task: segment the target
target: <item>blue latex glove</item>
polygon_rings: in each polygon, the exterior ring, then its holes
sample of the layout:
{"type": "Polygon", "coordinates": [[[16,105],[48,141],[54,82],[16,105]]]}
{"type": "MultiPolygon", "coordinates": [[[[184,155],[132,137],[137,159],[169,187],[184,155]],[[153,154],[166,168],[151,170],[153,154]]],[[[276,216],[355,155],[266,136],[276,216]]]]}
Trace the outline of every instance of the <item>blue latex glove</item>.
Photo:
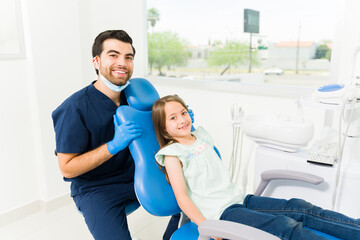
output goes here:
{"type": "Polygon", "coordinates": [[[140,136],[143,130],[141,129],[139,125],[134,122],[128,121],[123,123],[119,125],[116,120],[115,115],[114,118],[115,132],[114,137],[111,141],[107,142],[107,148],[109,152],[113,155],[117,154],[120,151],[127,147],[131,141],[140,136]]]}
{"type": "Polygon", "coordinates": [[[190,110],[188,105],[186,105],[188,108],[188,112],[190,116],[192,123],[194,123],[194,114],[191,108],[190,110]]]}

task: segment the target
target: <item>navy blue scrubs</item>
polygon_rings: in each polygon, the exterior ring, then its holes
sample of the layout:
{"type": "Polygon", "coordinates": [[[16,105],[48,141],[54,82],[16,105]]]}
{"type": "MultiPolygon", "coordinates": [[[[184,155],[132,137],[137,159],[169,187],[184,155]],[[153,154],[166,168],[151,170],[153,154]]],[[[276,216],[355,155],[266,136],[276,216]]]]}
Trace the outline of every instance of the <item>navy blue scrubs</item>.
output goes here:
{"type": "MultiPolygon", "coordinates": [[[[89,229],[96,240],[106,240],[131,239],[127,225],[125,210],[125,201],[130,200],[136,200],[133,183],[135,166],[131,155],[128,148],[125,148],[106,162],[93,170],[71,179],[65,178],[63,180],[71,182],[71,195],[80,211],[82,212],[89,229]]],[[[93,83],[70,96],[52,114],[53,122],[56,135],[56,151],[59,153],[84,153],[96,148],[113,139],[114,133],[113,115],[115,114],[117,107],[113,101],[93,86],[93,83]]],[[[121,105],[128,104],[123,92],[121,95],[121,105]]]]}

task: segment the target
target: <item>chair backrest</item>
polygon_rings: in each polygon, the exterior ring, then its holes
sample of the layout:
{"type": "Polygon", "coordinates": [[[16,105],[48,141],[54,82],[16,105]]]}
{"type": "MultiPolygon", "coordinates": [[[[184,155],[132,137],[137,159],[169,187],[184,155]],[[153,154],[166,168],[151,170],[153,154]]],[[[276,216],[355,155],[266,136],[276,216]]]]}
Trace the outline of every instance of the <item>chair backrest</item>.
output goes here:
{"type": "Polygon", "coordinates": [[[116,114],[116,119],[119,124],[126,121],[134,121],[138,123],[143,130],[142,135],[138,138],[134,140],[129,144],[129,148],[135,162],[135,175],[134,182],[136,195],[141,205],[150,213],[157,216],[167,216],[175,214],[181,211],[177,204],[172,188],[167,182],[164,174],[160,170],[157,165],[154,157],[159,148],[154,129],[151,116],[151,109],[154,102],[159,99],[159,95],[150,82],[145,79],[139,78],[130,79],[131,84],[124,90],[129,106],[125,105],[118,108],[116,114]]]}

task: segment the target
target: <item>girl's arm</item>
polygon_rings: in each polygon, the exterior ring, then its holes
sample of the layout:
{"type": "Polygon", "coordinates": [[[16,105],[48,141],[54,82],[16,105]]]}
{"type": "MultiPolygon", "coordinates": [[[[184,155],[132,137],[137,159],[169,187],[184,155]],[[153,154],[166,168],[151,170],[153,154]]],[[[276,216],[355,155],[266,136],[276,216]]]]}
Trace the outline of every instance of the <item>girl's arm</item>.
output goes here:
{"type": "Polygon", "coordinates": [[[184,177],[180,160],[176,157],[172,156],[165,156],[165,167],[173,190],[178,204],[181,209],[185,214],[185,215],[191,219],[191,221],[198,225],[205,220],[206,220],[198,209],[192,201],[188,195],[185,183],[184,177]]]}

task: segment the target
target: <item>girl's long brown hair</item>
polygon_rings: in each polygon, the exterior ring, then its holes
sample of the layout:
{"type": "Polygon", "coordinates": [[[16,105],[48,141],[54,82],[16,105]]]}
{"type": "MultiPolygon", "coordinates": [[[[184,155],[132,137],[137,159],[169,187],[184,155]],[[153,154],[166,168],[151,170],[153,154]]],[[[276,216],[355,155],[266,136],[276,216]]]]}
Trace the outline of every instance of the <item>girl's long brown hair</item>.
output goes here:
{"type": "MultiPolygon", "coordinates": [[[[165,104],[169,102],[176,102],[180,103],[188,112],[188,109],[186,105],[182,99],[176,95],[169,95],[163,97],[159,99],[153,104],[152,111],[152,119],[157,139],[159,143],[160,147],[160,149],[168,145],[169,144],[177,142],[171,135],[167,133],[166,128],[166,123],[165,104]]],[[[165,174],[166,178],[169,183],[170,184],[168,176],[165,167],[158,165],[160,168],[165,174]]]]}

